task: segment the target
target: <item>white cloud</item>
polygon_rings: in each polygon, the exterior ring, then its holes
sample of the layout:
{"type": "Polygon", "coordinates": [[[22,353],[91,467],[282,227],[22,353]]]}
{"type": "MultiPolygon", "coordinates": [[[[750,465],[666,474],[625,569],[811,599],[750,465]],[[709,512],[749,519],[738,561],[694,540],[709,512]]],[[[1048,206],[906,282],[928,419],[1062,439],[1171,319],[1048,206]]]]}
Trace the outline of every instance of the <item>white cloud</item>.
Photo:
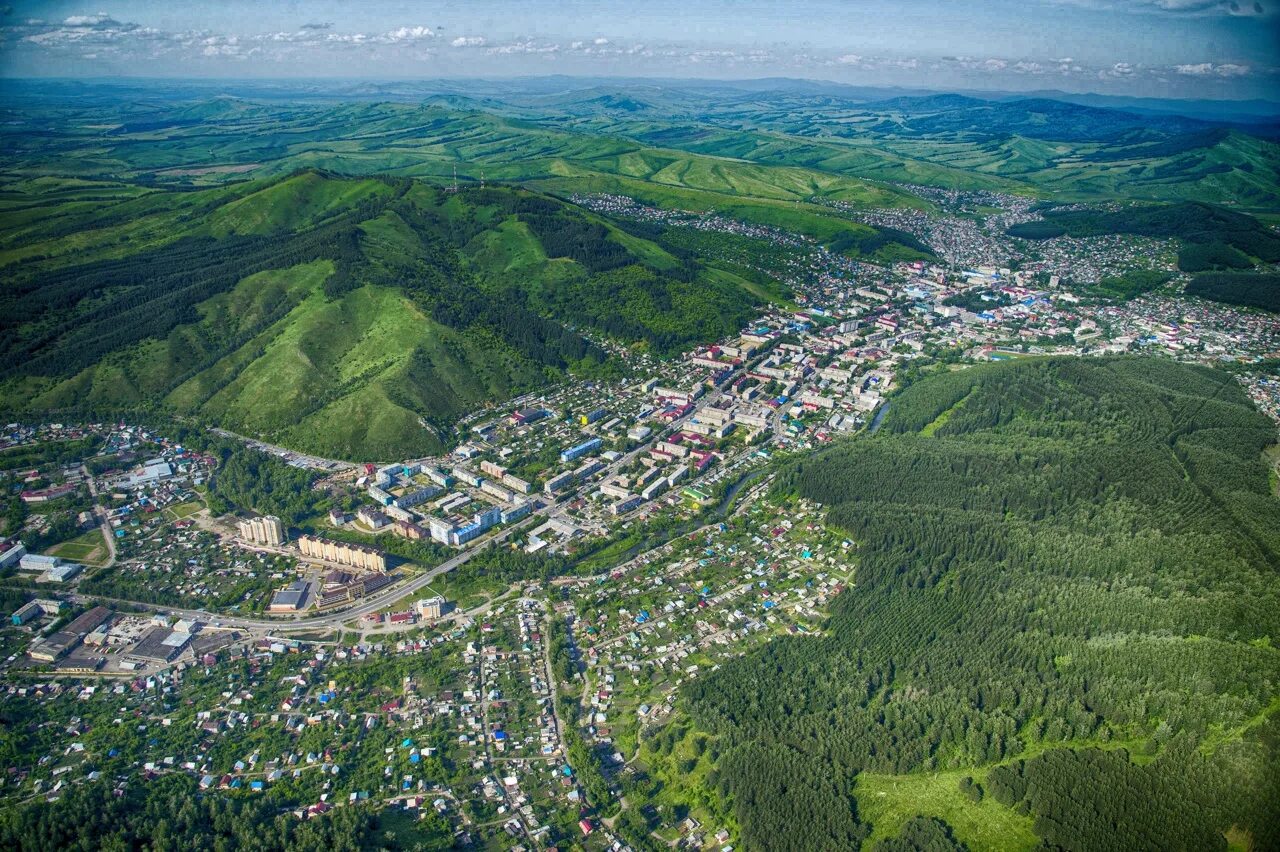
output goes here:
{"type": "Polygon", "coordinates": [[[1231,63],[1217,64],[1206,62],[1205,63],[1185,64],[1175,65],[1172,70],[1179,75],[1206,77],[1210,76],[1231,77],[1247,76],[1252,69],[1247,65],[1231,63]]]}
{"type": "Polygon", "coordinates": [[[555,54],[561,50],[561,46],[555,43],[541,44],[531,39],[526,39],[488,48],[488,53],[492,55],[535,54],[555,54]]]}
{"type": "Polygon", "coordinates": [[[594,44],[598,46],[605,45],[610,43],[609,39],[603,37],[599,37],[594,40],[594,44]]]}
{"type": "Polygon", "coordinates": [[[456,48],[469,47],[477,47],[485,45],[486,39],[480,36],[459,36],[451,41],[451,46],[456,48]]]}
{"type": "Polygon", "coordinates": [[[95,15],[76,15],[67,17],[63,22],[63,26],[70,27],[87,27],[110,26],[119,26],[119,22],[115,20],[105,12],[100,12],[95,15]]]}
{"type": "Polygon", "coordinates": [[[434,38],[436,34],[433,30],[428,27],[422,26],[414,26],[412,27],[401,27],[385,34],[386,39],[393,42],[412,41],[434,38]]]}
{"type": "Polygon", "coordinates": [[[1187,16],[1236,16],[1253,17],[1269,15],[1276,11],[1278,0],[1041,0],[1051,5],[1063,5],[1107,11],[1122,11],[1151,14],[1165,14],[1187,16]]]}

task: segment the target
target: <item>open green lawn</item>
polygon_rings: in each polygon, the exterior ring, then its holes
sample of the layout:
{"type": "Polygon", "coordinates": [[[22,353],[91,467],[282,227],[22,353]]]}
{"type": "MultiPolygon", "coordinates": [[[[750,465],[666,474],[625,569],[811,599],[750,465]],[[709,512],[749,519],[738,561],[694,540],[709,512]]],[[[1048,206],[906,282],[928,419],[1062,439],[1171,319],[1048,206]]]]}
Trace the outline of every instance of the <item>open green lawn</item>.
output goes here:
{"type": "Polygon", "coordinates": [[[191,516],[202,510],[204,506],[200,501],[191,501],[172,506],[165,509],[166,514],[170,515],[174,520],[180,520],[191,516]]]}
{"type": "Polygon", "coordinates": [[[93,567],[98,567],[105,564],[110,556],[101,529],[95,528],[85,532],[79,536],[56,546],[47,551],[49,554],[93,567]]]}
{"type": "Polygon", "coordinates": [[[903,824],[916,815],[937,816],[952,826],[956,837],[974,850],[1028,850],[1036,848],[1039,841],[1033,832],[1031,817],[1019,815],[988,797],[975,804],[960,791],[960,779],[971,774],[980,785],[985,777],[985,772],[958,770],[930,774],[895,776],[864,773],[859,775],[856,787],[860,819],[873,825],[872,843],[897,835],[903,824]]]}

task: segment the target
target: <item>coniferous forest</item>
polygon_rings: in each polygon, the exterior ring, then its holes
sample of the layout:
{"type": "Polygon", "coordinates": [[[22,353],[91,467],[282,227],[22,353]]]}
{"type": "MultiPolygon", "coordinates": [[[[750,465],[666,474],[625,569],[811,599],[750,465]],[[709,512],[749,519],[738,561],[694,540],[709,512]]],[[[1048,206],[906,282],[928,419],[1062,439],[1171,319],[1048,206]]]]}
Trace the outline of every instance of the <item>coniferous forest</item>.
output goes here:
{"type": "MultiPolygon", "coordinates": [[[[820,501],[856,544],[859,561],[855,587],[837,599],[825,636],[780,639],[685,687],[693,720],[722,741],[718,793],[731,803],[750,849],[849,849],[869,835],[853,793],[859,772],[913,774],[972,769],[971,799],[987,794],[1034,819],[1035,831],[1051,849],[1225,849],[1224,831],[1245,831],[1257,848],[1278,848],[1276,699],[1280,658],[1272,638],[1280,634],[1280,511],[1259,454],[1276,434],[1229,375],[1209,369],[1129,358],[1040,360],[975,368],[922,380],[897,398],[878,435],[848,441],[792,464],[781,488],[820,501]]],[[[923,823],[903,829],[937,847],[948,835],[923,823]]],[[[923,848],[900,837],[891,848],[923,848]]]]}

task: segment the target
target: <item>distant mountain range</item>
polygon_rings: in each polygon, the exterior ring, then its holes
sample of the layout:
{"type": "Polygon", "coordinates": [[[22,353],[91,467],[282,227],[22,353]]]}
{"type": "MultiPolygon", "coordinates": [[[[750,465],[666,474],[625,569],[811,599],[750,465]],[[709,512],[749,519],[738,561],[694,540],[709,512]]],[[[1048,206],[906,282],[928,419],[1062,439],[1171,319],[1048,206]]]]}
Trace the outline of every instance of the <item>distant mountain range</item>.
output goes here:
{"type": "Polygon", "coordinates": [[[469,99],[503,102],[513,98],[564,96],[595,89],[599,91],[718,94],[730,93],[796,95],[862,104],[941,95],[961,95],[973,100],[1001,102],[1027,100],[1045,100],[1145,114],[1174,115],[1212,123],[1280,125],[1280,101],[1257,99],[1247,100],[1165,99],[1042,90],[1020,92],[961,90],[948,92],[940,90],[858,86],[827,81],[775,77],[738,80],[707,80],[674,78],[581,77],[552,75],[493,80],[472,78],[388,81],[368,80],[226,80],[117,78],[96,80],[7,79],[0,100],[26,96],[46,97],[51,93],[71,98],[97,92],[117,96],[125,91],[134,96],[159,99],[202,98],[222,92],[258,99],[377,100],[416,101],[435,96],[461,95],[469,99]]]}

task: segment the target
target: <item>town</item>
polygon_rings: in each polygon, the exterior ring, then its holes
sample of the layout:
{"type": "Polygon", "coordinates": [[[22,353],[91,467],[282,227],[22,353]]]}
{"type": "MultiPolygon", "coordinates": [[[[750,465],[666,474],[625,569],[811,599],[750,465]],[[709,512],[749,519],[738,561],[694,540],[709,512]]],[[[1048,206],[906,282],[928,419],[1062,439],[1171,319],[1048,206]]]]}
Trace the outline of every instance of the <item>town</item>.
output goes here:
{"type": "Polygon", "coordinates": [[[803,237],[718,216],[657,210],[622,196],[578,196],[590,210],[758,242],[759,267],[790,292],[731,337],[667,360],[620,348],[621,378],[571,380],[465,416],[448,455],[361,463],[321,458],[219,430],[192,433],[134,423],[11,423],[0,434],[0,457],[16,530],[0,546],[6,625],[0,633],[5,711],[29,708],[28,762],[6,768],[0,798],[58,797],[69,786],[106,778],[119,788],[182,772],[204,789],[262,793],[283,784],[307,800],[296,819],[373,802],[400,815],[406,838],[426,831],[454,845],[488,848],[638,848],[653,842],[676,848],[731,850],[739,838],[734,820],[693,787],[713,763],[675,701],[679,687],[773,637],[819,632],[831,598],[856,584],[857,543],[824,525],[822,506],[771,491],[779,462],[843,435],[876,430],[896,391],[929,365],[1125,353],[1230,366],[1260,409],[1280,423],[1280,384],[1259,365],[1280,355],[1280,328],[1270,315],[1180,296],[1168,243],[1138,238],[1058,239],[1031,252],[1002,229],[1033,217],[1026,200],[992,193],[939,194],[952,214],[886,211],[861,217],[919,235],[940,248],[943,259],[878,266],[847,259],[803,237]],[[271,513],[237,503],[226,473],[230,459],[254,458],[304,482],[293,504],[271,513]],[[1171,284],[1127,301],[1101,297],[1094,285],[1133,267],[1169,273],[1171,284]],[[999,209],[988,224],[960,212],[999,209]]]}

